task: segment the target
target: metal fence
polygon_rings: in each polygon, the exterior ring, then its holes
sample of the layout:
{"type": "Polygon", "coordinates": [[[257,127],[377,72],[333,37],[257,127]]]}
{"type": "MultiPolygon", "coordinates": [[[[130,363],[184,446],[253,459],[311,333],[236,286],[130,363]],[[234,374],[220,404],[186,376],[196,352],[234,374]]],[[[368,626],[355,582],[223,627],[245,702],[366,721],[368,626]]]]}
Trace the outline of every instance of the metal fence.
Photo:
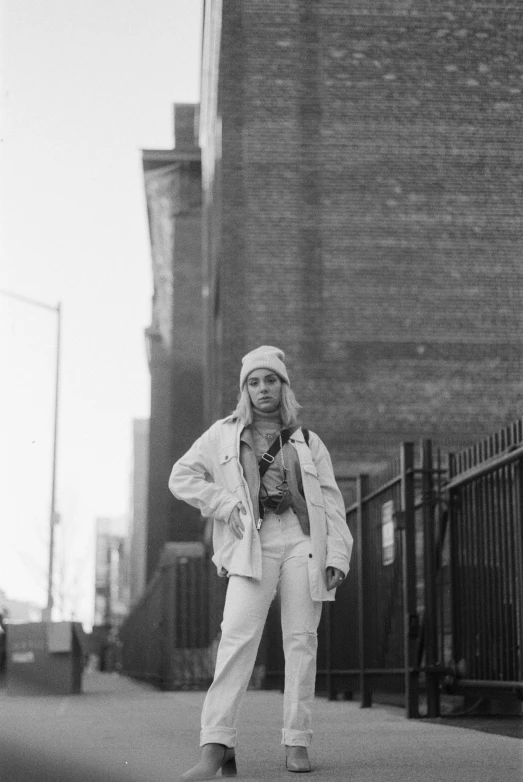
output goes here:
{"type": "Polygon", "coordinates": [[[439,600],[451,612],[452,632],[452,660],[458,671],[456,686],[460,689],[511,690],[521,695],[523,691],[523,421],[521,420],[452,457],[449,463],[449,481],[445,487],[448,497],[450,564],[451,579],[449,588],[440,593],[439,600]]]}
{"type": "Polygon", "coordinates": [[[119,631],[122,648],[122,672],[133,677],[146,680],[166,690],[199,689],[207,687],[212,680],[217,639],[225,594],[225,579],[217,578],[215,566],[206,555],[202,544],[170,543],[165,546],[159,567],[139,602],[135,606],[119,631]]]}

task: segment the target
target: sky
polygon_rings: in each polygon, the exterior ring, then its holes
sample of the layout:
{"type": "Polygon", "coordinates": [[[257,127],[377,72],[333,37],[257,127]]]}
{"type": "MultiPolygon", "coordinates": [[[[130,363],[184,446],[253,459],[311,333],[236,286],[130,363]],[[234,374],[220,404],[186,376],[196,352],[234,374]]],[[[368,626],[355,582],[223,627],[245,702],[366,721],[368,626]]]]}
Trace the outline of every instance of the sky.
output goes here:
{"type": "MultiPolygon", "coordinates": [[[[150,381],[143,334],[151,318],[152,274],[140,149],[173,148],[173,103],[198,102],[202,0],[2,0],[0,21],[1,139],[0,148],[0,289],[62,309],[56,499],[59,516],[55,564],[55,619],[75,619],[91,624],[94,598],[95,518],[126,515],[130,506],[133,419],[149,417],[150,381]]],[[[46,605],[51,494],[57,329],[57,313],[1,294],[0,301],[0,588],[9,598],[46,605]]]]}

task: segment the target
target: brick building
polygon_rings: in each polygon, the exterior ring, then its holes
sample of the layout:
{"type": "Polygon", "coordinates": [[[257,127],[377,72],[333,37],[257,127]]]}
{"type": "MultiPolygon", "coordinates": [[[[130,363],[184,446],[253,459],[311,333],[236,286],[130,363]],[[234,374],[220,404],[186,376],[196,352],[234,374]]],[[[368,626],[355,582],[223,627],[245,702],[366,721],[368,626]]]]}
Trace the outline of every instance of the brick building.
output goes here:
{"type": "Polygon", "coordinates": [[[521,119],[523,66],[520,43],[523,24],[521,5],[507,0],[375,0],[208,0],[205,5],[200,132],[204,210],[205,378],[205,423],[231,411],[236,399],[240,356],[262,342],[283,347],[306,425],[320,433],[332,451],[338,473],[353,474],[387,460],[401,439],[431,436],[451,447],[466,443],[521,414],[523,314],[521,119]]]}
{"type": "Polygon", "coordinates": [[[147,514],[148,496],[149,427],[149,419],[134,419],[132,430],[132,466],[129,523],[129,583],[130,603],[134,604],[143,593],[146,583],[147,514]]]}
{"type": "Polygon", "coordinates": [[[148,469],[146,581],[149,581],[157,566],[164,543],[170,541],[188,541],[198,539],[201,529],[198,512],[173,498],[168,488],[168,479],[173,462],[184,453],[202,429],[202,355],[203,351],[201,233],[201,171],[200,152],[196,139],[197,115],[193,104],[177,104],[175,108],[175,147],[171,150],[143,150],[143,163],[150,236],[154,289],[151,325],[146,332],[151,381],[151,410],[149,428],[149,460],[148,469]]]}
{"type": "Polygon", "coordinates": [[[96,523],[94,622],[95,626],[119,627],[129,609],[129,563],[128,540],[128,520],[126,516],[110,518],[97,518],[96,523]]]}

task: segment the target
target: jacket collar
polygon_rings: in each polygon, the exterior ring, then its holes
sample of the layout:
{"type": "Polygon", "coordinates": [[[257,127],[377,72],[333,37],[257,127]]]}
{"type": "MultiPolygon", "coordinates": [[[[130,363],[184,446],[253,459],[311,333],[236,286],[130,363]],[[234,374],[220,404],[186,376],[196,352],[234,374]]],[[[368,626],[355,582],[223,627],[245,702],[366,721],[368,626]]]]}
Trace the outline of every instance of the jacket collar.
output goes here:
{"type": "Polygon", "coordinates": [[[248,444],[254,449],[254,443],[252,433],[249,427],[244,427],[240,434],[240,441],[248,444]]]}

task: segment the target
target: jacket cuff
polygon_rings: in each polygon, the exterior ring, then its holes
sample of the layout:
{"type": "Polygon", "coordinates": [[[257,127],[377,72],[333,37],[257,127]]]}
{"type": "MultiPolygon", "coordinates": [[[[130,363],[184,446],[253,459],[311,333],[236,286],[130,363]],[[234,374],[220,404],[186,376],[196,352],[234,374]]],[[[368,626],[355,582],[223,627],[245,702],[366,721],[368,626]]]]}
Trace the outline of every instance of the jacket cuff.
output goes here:
{"type": "Polygon", "coordinates": [[[349,563],[347,559],[341,558],[337,558],[328,558],[326,562],[326,567],[333,567],[339,570],[343,573],[345,577],[347,576],[350,568],[349,563]]]}
{"type": "Polygon", "coordinates": [[[238,505],[239,501],[236,497],[232,497],[227,499],[221,503],[216,514],[215,513],[215,518],[221,520],[225,523],[228,523],[231,514],[233,509],[238,505]]]}

